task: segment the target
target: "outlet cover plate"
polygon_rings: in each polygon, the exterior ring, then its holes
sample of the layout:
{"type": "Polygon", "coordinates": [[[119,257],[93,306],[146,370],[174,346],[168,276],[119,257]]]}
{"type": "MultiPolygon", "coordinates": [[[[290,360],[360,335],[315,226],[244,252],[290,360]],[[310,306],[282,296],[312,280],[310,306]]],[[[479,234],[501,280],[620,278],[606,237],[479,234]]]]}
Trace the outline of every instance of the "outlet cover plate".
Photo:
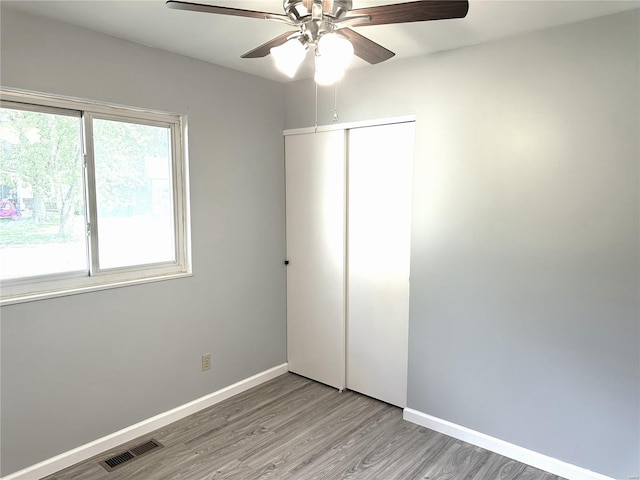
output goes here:
{"type": "Polygon", "coordinates": [[[210,370],[211,366],[211,353],[207,353],[202,355],[202,371],[210,370]]]}

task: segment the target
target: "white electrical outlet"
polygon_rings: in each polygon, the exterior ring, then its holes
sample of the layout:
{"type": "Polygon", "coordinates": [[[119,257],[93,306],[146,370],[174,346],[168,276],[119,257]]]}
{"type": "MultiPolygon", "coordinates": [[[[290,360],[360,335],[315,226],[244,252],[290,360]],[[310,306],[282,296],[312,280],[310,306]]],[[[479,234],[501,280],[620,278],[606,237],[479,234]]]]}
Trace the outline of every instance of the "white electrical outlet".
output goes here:
{"type": "Polygon", "coordinates": [[[211,353],[207,353],[202,355],[202,371],[210,370],[211,366],[211,353]]]}

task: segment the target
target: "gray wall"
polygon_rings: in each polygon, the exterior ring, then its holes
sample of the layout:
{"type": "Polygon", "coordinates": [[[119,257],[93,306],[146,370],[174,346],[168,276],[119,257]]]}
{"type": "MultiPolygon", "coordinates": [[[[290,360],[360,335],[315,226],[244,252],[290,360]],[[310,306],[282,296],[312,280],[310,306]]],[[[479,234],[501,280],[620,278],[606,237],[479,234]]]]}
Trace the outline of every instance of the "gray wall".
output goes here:
{"type": "Polygon", "coordinates": [[[1,30],[1,85],[180,113],[188,114],[194,277],[3,307],[1,311],[2,399],[1,409],[2,471],[5,475],[195,399],[286,361],[284,241],[283,87],[279,84],[59,23],[28,16],[3,8],[1,30]],[[200,372],[200,354],[212,352],[213,370],[200,372]]]}
{"type": "MultiPolygon", "coordinates": [[[[342,122],[408,114],[417,115],[410,336],[409,407],[619,479],[638,474],[640,384],[639,273],[639,16],[637,11],[441,54],[349,72],[338,94],[342,122]]],[[[2,476],[186,402],[285,361],[284,200],[281,129],[308,126],[313,123],[313,88],[309,82],[293,82],[285,99],[280,85],[189,59],[56,23],[1,9],[1,85],[189,114],[194,277],[5,307],[1,309],[2,411],[2,476]],[[200,353],[213,352],[213,370],[200,373],[200,353]]],[[[333,97],[331,90],[321,90],[321,123],[330,123],[333,97]]]]}
{"type": "MultiPolygon", "coordinates": [[[[623,479],[640,474],[639,230],[640,20],[638,10],[418,59],[398,61],[349,72],[338,92],[340,119],[345,122],[415,113],[417,133],[413,212],[408,407],[594,471],[623,479]]],[[[313,125],[313,87],[309,81],[294,82],[285,98],[287,129],[313,125]]],[[[320,123],[329,124],[333,108],[333,89],[320,91],[320,123]]]]}

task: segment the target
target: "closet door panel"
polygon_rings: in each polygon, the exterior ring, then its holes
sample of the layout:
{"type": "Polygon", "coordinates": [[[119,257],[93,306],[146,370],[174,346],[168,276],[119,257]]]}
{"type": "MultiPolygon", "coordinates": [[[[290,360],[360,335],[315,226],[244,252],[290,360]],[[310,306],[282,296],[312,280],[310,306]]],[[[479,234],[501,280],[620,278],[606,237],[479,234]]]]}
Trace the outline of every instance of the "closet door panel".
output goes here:
{"type": "Polygon", "coordinates": [[[353,129],[349,131],[348,150],[348,229],[347,384],[348,388],[401,407],[406,407],[408,343],[410,238],[414,126],[413,122],[353,129]]]}
{"type": "Polygon", "coordinates": [[[310,134],[290,135],[285,137],[287,252],[287,345],[289,370],[304,376],[341,389],[345,386],[345,180],[345,131],[331,131],[310,134]]]}

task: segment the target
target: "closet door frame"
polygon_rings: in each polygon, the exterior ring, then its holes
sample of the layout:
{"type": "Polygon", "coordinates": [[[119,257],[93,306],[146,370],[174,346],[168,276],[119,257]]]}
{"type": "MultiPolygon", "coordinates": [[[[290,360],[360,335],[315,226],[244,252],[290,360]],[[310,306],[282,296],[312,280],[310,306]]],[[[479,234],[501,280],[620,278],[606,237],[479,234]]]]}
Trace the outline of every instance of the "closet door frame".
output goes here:
{"type": "Polygon", "coordinates": [[[416,122],[416,115],[406,115],[404,116],[400,116],[377,119],[352,122],[338,123],[326,125],[320,125],[316,127],[305,127],[283,130],[283,136],[285,137],[291,135],[311,133],[339,130],[347,131],[356,128],[379,126],[400,123],[416,122]]]}
{"type": "MultiPolygon", "coordinates": [[[[289,310],[290,306],[289,289],[287,289],[287,333],[289,371],[303,375],[334,387],[342,391],[347,385],[347,353],[348,317],[348,287],[347,283],[348,273],[348,211],[348,197],[344,197],[344,246],[345,250],[344,261],[344,276],[343,280],[344,290],[344,306],[342,314],[343,324],[340,330],[343,334],[342,347],[342,360],[341,371],[323,374],[321,378],[315,378],[311,374],[307,375],[296,366],[300,361],[295,358],[290,358],[292,351],[291,342],[296,340],[289,335],[289,310]]],[[[348,142],[348,131],[357,128],[379,126],[403,123],[416,122],[416,115],[406,115],[379,119],[326,125],[314,127],[308,127],[283,130],[283,137],[296,135],[335,131],[342,131],[348,142]]],[[[345,176],[348,170],[347,148],[345,148],[344,154],[345,176]]],[[[288,263],[289,249],[288,243],[285,247],[288,263]]],[[[344,189],[347,190],[348,176],[345,177],[344,189]]],[[[287,285],[289,285],[290,275],[288,267],[287,274],[287,285]]],[[[287,244],[289,241],[289,228],[287,224],[287,244]]],[[[286,166],[286,156],[284,160],[286,166]]]]}

